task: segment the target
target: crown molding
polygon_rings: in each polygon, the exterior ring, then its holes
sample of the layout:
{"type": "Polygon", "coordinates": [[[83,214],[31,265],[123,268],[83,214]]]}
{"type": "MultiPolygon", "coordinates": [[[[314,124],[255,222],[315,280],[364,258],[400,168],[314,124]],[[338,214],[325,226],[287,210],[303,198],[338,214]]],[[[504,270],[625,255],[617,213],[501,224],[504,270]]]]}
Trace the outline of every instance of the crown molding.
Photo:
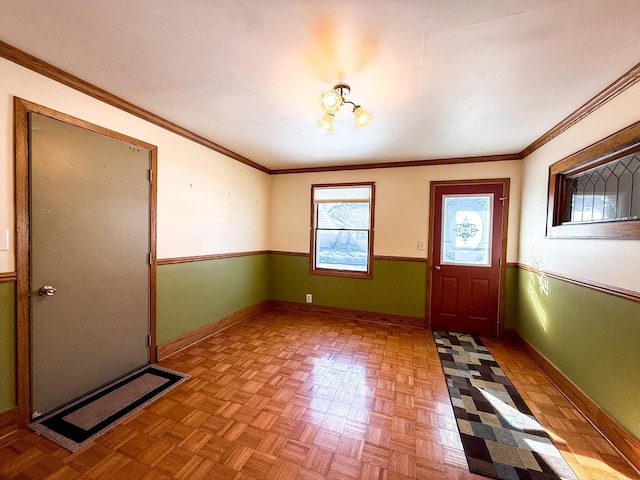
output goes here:
{"type": "Polygon", "coordinates": [[[99,100],[110,105],[192,141],[265,173],[270,173],[269,169],[255,162],[219,145],[214,142],[199,135],[166,119],[144,109],[88,82],[4,42],[0,41],[0,56],[10,61],[99,100]]]}
{"type": "Polygon", "coordinates": [[[208,148],[246,165],[270,175],[329,172],[338,171],[410,167],[482,162],[521,160],[532,153],[623,92],[640,81],[640,63],[636,65],[520,152],[512,154],[405,161],[341,165],[334,166],[281,169],[270,169],[189,130],[162,117],[142,108],[11,45],[0,41],[0,57],[17,64],[142,119],[208,148]]]}
{"type": "Polygon", "coordinates": [[[568,129],[627,89],[636,84],[640,79],[640,62],[583,105],[560,122],[528,146],[519,154],[523,159],[568,129]]]}
{"type": "Polygon", "coordinates": [[[485,162],[504,161],[521,160],[522,158],[518,152],[514,154],[493,155],[485,156],[447,158],[424,160],[403,161],[391,162],[373,163],[342,165],[319,167],[291,168],[292,169],[274,169],[269,172],[273,175],[307,173],[330,172],[337,171],[375,169],[426,166],[455,164],[485,162]]]}

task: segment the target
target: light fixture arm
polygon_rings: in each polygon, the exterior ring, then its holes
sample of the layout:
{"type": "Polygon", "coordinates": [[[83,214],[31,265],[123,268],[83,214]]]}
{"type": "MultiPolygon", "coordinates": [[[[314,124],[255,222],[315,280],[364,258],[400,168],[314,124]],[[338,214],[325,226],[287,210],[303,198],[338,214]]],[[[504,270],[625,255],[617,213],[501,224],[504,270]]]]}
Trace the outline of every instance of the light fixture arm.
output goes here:
{"type": "Polygon", "coordinates": [[[343,105],[347,103],[352,105],[352,110],[356,123],[356,128],[361,128],[367,124],[373,116],[367,112],[360,106],[351,101],[345,100],[345,98],[350,92],[350,87],[345,84],[335,84],[333,89],[323,93],[321,97],[321,102],[325,113],[323,117],[318,123],[321,128],[328,131],[332,131],[332,127],[334,115],[340,108],[343,105]]]}
{"type": "Polygon", "coordinates": [[[352,105],[354,110],[360,106],[358,104],[357,106],[354,102],[346,100],[345,98],[350,92],[350,88],[348,85],[344,84],[338,84],[333,87],[333,88],[338,94],[340,96],[341,100],[341,104],[347,104],[347,103],[352,105]]]}

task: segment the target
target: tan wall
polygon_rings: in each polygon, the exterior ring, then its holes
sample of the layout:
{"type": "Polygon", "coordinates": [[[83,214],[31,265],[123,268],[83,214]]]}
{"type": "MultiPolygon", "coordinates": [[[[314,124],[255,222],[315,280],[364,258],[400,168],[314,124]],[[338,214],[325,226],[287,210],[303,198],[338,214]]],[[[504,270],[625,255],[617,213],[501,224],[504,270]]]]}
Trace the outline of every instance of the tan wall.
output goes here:
{"type": "Polygon", "coordinates": [[[269,176],[213,151],[3,59],[0,59],[0,152],[0,228],[10,230],[10,251],[0,251],[0,273],[15,270],[14,202],[13,99],[16,96],[105,127],[158,146],[158,257],[162,258],[268,249],[269,176]]]}
{"type": "Polygon", "coordinates": [[[545,239],[548,173],[551,164],[635,122],[640,120],[640,83],[632,87],[526,158],[524,162],[520,240],[520,262],[549,271],[640,292],[640,277],[638,266],[640,262],[640,244],[639,240],[563,239],[545,239]]]}
{"type": "Polygon", "coordinates": [[[272,250],[299,252],[309,252],[310,194],[310,185],[318,183],[376,181],[376,189],[374,255],[381,255],[425,258],[426,253],[417,249],[417,240],[428,241],[430,181],[511,177],[511,198],[509,222],[507,257],[508,262],[517,262],[521,179],[521,161],[506,161],[456,165],[445,165],[303,174],[277,175],[272,176],[271,199],[271,226],[270,245],[272,250]]]}

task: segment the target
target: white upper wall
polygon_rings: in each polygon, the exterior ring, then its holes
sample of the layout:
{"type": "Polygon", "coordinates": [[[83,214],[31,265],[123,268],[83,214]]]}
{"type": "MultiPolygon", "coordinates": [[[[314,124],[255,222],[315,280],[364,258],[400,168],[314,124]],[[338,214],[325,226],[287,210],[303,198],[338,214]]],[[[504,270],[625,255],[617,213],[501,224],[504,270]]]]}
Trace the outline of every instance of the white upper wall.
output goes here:
{"type": "Polygon", "coordinates": [[[376,181],[376,228],[374,254],[423,258],[427,253],[417,250],[417,240],[428,240],[429,181],[511,177],[510,209],[507,262],[519,262],[554,272],[640,292],[640,275],[634,266],[640,264],[640,242],[636,240],[545,239],[548,169],[551,164],[619,130],[640,119],[640,84],[629,89],[532,154],[523,161],[482,163],[269,176],[188,140],[6,60],[0,58],[0,135],[3,140],[0,144],[0,229],[10,230],[9,251],[0,251],[0,272],[15,271],[13,98],[17,96],[142,140],[158,146],[158,257],[163,258],[270,249],[284,251],[309,252],[310,184],[352,181],[376,181]]]}
{"type": "Polygon", "coordinates": [[[10,231],[9,251],[0,251],[0,272],[15,271],[14,176],[14,153],[13,98],[19,97],[158,146],[157,257],[166,258],[259,250],[268,250],[269,176],[216,152],[6,60],[0,58],[0,147],[0,228],[10,231]]]}
{"type": "Polygon", "coordinates": [[[430,198],[430,181],[474,179],[511,178],[507,256],[507,262],[516,262],[518,257],[518,234],[520,205],[521,161],[504,161],[497,162],[393,168],[300,174],[274,175],[271,181],[271,226],[270,245],[272,250],[309,253],[310,244],[311,184],[327,183],[376,181],[374,255],[425,258],[426,251],[417,250],[417,241],[428,241],[429,202],[430,198]]]}
{"type": "Polygon", "coordinates": [[[640,84],[636,84],[524,159],[521,225],[520,236],[520,262],[547,271],[639,292],[640,288],[640,240],[564,239],[546,239],[545,232],[547,213],[547,185],[550,165],[640,120],[640,84]]]}

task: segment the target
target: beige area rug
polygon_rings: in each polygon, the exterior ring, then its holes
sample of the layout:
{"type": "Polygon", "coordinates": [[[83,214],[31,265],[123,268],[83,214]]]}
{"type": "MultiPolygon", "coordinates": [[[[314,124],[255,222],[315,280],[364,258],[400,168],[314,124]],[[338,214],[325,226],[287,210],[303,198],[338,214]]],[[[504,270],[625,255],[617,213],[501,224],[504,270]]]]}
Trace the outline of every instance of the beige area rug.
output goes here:
{"type": "Polygon", "coordinates": [[[187,374],[155,366],[147,366],[102,388],[35,421],[29,425],[31,429],[71,451],[75,452],[122,421],[156,400],[189,378],[187,374]]]}

